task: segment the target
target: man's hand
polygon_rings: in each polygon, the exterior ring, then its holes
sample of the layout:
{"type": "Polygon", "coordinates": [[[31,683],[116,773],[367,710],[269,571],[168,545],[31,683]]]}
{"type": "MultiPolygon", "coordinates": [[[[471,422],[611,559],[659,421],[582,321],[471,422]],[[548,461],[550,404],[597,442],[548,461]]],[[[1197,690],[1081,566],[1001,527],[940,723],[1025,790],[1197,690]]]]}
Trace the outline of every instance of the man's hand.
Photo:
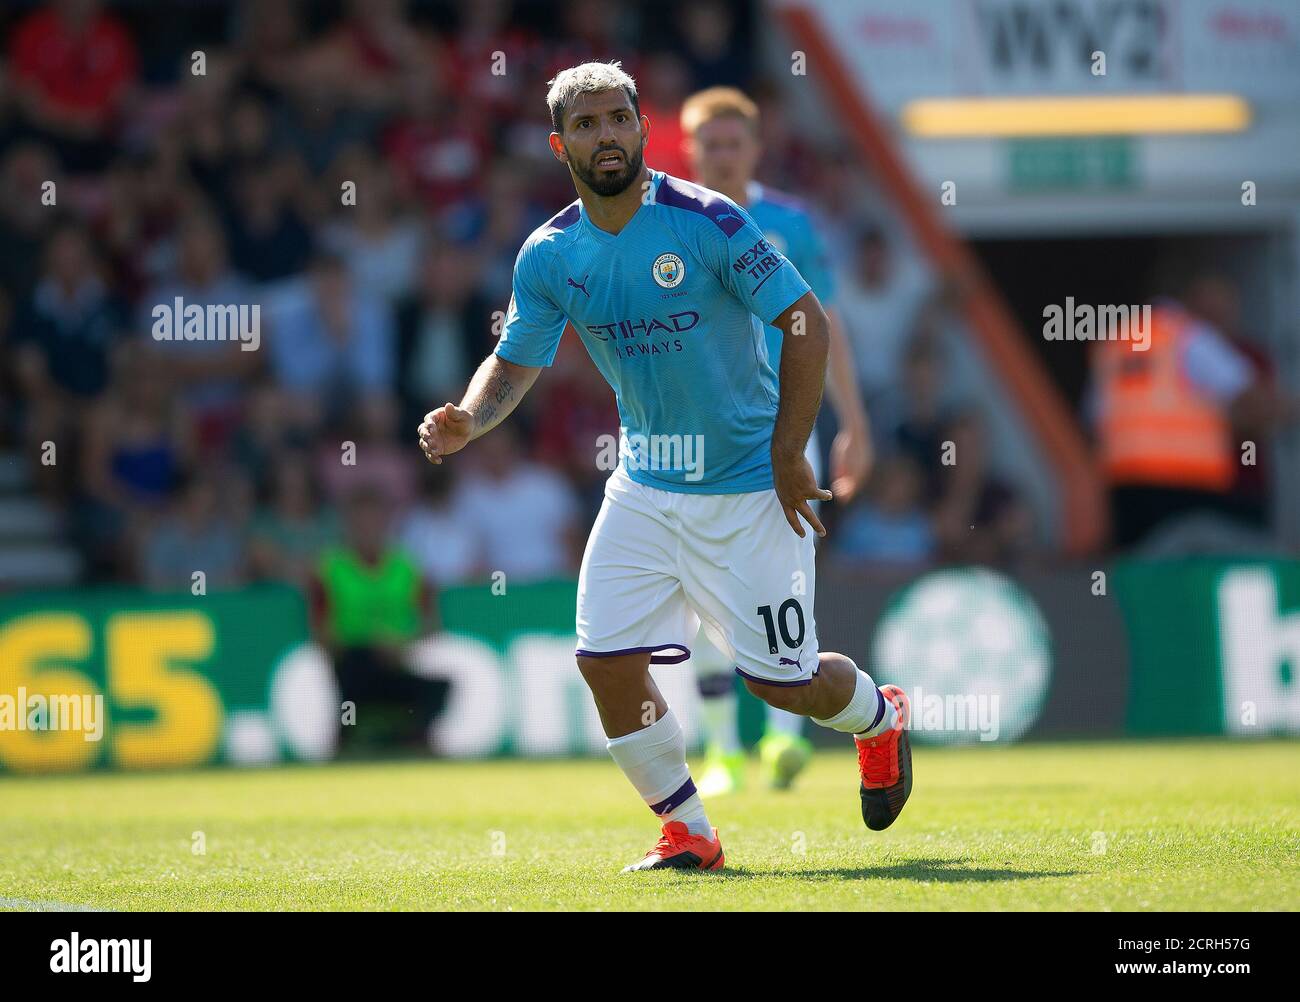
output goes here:
{"type": "Polygon", "coordinates": [[[441,464],[443,457],[463,449],[472,437],[474,421],[471,413],[449,402],[427,414],[419,428],[419,439],[422,450],[431,463],[441,464]]]}
{"type": "Polygon", "coordinates": [[[872,464],[872,446],[870,436],[865,427],[842,428],[835,437],[830,454],[830,471],[833,494],[839,503],[846,504],[852,500],[865,484],[872,464]]]}
{"type": "Polygon", "coordinates": [[[800,538],[804,538],[806,533],[799,519],[800,514],[820,536],[826,536],[826,531],[809,505],[809,500],[831,500],[831,492],[817,487],[811,466],[802,453],[796,453],[783,457],[774,449],[772,457],[774,488],[790,526],[800,538]]]}

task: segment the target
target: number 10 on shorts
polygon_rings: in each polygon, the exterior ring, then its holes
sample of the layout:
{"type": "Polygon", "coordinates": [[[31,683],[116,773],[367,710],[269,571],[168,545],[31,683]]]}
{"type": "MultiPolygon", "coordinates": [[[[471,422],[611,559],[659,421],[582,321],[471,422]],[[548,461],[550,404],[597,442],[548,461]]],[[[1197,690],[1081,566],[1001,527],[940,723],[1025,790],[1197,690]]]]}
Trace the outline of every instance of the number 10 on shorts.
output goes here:
{"type": "Polygon", "coordinates": [[[805,633],[805,623],[804,614],[798,599],[790,598],[780,606],[774,620],[771,605],[760,606],[756,611],[763,619],[770,654],[778,654],[777,633],[779,627],[780,638],[787,648],[798,649],[803,644],[805,633]],[[789,615],[793,611],[798,635],[791,637],[789,615]]]}

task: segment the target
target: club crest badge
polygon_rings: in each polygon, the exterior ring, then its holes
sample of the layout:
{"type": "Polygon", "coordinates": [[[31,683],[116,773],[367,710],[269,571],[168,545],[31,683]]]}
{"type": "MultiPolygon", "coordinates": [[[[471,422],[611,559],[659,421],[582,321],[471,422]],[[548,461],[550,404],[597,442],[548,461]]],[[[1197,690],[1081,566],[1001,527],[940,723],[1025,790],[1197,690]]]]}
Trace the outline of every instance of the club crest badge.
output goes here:
{"type": "Polygon", "coordinates": [[[661,287],[670,289],[679,286],[684,279],[685,275],[684,263],[678,255],[671,253],[665,253],[657,257],[652,266],[652,274],[655,282],[661,287]]]}

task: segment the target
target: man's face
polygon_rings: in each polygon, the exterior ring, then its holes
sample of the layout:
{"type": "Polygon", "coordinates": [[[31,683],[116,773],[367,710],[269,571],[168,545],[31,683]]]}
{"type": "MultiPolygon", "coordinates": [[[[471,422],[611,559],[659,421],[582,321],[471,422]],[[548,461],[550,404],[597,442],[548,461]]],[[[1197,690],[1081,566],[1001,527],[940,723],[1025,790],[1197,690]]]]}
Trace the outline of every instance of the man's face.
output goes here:
{"type": "Polygon", "coordinates": [[[700,125],[687,143],[687,151],[696,179],[705,187],[717,190],[737,190],[745,186],[753,177],[761,154],[761,147],[750,125],[739,117],[728,115],[713,119],[700,125]]]}
{"type": "Polygon", "coordinates": [[[599,196],[609,197],[621,194],[640,174],[643,164],[643,150],[649,125],[644,118],[638,118],[626,94],[620,88],[593,94],[581,94],[566,111],[562,134],[551,134],[552,149],[560,159],[568,163],[578,179],[599,196]]]}

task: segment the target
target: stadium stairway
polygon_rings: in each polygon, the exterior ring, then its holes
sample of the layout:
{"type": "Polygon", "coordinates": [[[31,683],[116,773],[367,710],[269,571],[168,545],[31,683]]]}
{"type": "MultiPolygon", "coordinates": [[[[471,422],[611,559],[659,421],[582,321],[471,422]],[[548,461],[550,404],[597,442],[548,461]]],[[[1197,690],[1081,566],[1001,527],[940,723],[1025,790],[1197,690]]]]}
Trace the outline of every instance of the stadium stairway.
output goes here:
{"type": "Polygon", "coordinates": [[[17,451],[0,451],[0,592],[41,587],[53,587],[75,583],[82,573],[82,560],[65,539],[63,519],[35,493],[25,458],[17,451]]]}

